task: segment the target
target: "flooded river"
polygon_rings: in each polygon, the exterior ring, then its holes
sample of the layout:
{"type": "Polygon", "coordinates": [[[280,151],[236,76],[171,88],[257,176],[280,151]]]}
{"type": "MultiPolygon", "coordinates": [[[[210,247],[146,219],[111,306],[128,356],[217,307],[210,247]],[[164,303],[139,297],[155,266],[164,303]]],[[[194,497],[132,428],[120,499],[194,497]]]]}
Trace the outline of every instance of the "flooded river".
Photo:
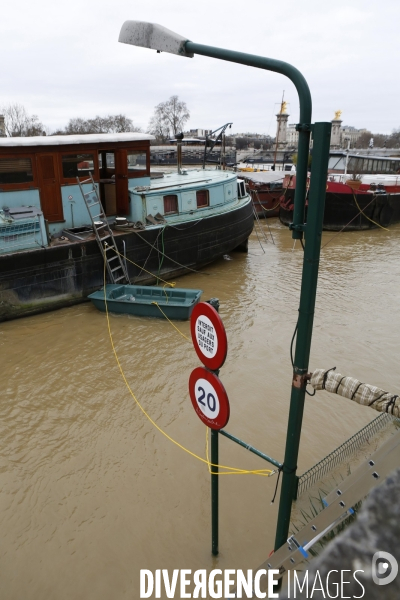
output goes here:
{"type": "MultiPolygon", "coordinates": [[[[121,376],[110,346],[106,317],[87,303],[75,307],[0,325],[2,367],[0,402],[1,489],[0,494],[0,598],[7,600],[121,600],[139,598],[139,569],[257,568],[273,547],[278,503],[271,505],[276,479],[243,474],[220,477],[220,556],[213,558],[210,551],[210,479],[206,465],[187,454],[161,435],[138,409],[121,376]]],[[[252,233],[248,255],[233,253],[201,272],[178,279],[179,286],[204,289],[203,300],[218,296],[228,337],[228,356],[220,374],[231,402],[231,419],[225,429],[282,462],[291,385],[290,343],[297,317],[302,261],[301,245],[294,246],[290,232],[275,220],[270,221],[275,245],[252,233]]],[[[338,371],[398,393],[400,385],[398,373],[400,321],[400,225],[388,231],[378,230],[324,235],[310,369],[336,367],[338,371]]],[[[206,429],[194,412],[188,394],[188,375],[200,363],[191,345],[165,321],[112,315],[111,328],[120,361],[133,392],[159,426],[180,443],[204,458],[206,429]]],[[[378,413],[339,397],[321,393],[307,398],[299,462],[299,474],[309,468],[375,417],[378,413]]],[[[269,465],[225,438],[220,439],[220,463],[247,469],[263,469],[269,465]]],[[[188,322],[178,324],[184,335],[190,335],[188,322]]],[[[262,225],[265,235],[270,235],[265,221],[262,225]]]]}

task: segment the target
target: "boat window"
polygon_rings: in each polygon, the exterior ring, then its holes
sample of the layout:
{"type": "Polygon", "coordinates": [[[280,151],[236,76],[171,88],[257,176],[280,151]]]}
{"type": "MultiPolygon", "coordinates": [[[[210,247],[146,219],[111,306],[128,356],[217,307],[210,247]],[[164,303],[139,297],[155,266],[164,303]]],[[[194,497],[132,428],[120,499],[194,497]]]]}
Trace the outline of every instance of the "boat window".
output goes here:
{"type": "MultiPolygon", "coordinates": [[[[106,158],[106,167],[109,168],[115,168],[115,160],[114,153],[111,153],[107,152],[106,154],[105,152],[106,158]]],[[[100,169],[103,167],[102,160],[102,154],[100,151],[98,154],[99,167],[100,169]]]]}
{"type": "Polygon", "coordinates": [[[78,176],[83,178],[88,177],[89,173],[94,174],[95,167],[94,166],[94,154],[72,154],[68,155],[62,155],[62,172],[64,178],[74,178],[74,179],[78,176]]]}
{"type": "Polygon", "coordinates": [[[348,163],[348,171],[353,172],[357,171],[356,170],[356,160],[352,158],[349,158],[348,163]]]}
{"type": "Polygon", "coordinates": [[[0,158],[0,184],[8,184],[32,182],[33,180],[32,162],[30,158],[0,158]]]}
{"type": "Polygon", "coordinates": [[[209,206],[209,191],[207,190],[197,190],[196,193],[197,208],[199,208],[209,206]]]}
{"type": "Polygon", "coordinates": [[[127,157],[128,165],[128,171],[147,171],[147,159],[146,152],[140,151],[128,151],[127,157]]]}
{"type": "Polygon", "coordinates": [[[163,197],[164,209],[164,214],[174,214],[178,213],[178,199],[177,195],[167,195],[163,197]]]}
{"type": "Polygon", "coordinates": [[[238,197],[241,198],[245,196],[246,196],[245,182],[243,180],[239,180],[237,181],[238,193],[238,197]]]}

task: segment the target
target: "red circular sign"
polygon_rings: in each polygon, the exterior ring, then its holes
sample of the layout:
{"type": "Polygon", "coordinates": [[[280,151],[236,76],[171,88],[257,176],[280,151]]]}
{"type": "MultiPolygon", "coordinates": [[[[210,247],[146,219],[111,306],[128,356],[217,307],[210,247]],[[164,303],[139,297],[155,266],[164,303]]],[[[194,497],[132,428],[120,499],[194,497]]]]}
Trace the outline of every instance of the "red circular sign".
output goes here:
{"type": "Polygon", "coordinates": [[[189,392],[193,406],[197,414],[204,424],[213,429],[218,430],[223,428],[227,424],[230,414],[230,409],[228,397],[224,387],[221,381],[215,374],[203,367],[197,367],[191,374],[189,380],[189,392]]]}
{"type": "Polygon", "coordinates": [[[196,305],[192,311],[190,323],[192,339],[196,353],[203,364],[208,368],[212,370],[217,370],[224,364],[227,353],[227,338],[225,329],[222,321],[217,311],[209,304],[205,302],[201,302],[196,305]]]}

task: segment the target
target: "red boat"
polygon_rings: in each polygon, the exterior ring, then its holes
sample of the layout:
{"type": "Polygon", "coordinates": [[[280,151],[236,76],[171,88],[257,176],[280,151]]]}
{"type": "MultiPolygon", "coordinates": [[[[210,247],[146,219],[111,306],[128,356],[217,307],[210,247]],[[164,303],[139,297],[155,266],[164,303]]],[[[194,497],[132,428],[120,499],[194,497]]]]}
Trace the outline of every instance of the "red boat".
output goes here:
{"type": "Polygon", "coordinates": [[[272,171],[260,171],[258,172],[241,172],[237,175],[246,182],[246,187],[253,200],[253,206],[259,218],[266,218],[279,216],[280,204],[280,199],[285,191],[283,186],[284,178],[284,174],[272,171]]]}
{"type": "MultiPolygon", "coordinates": [[[[391,172],[385,169],[383,173],[357,174],[347,174],[329,173],[327,183],[323,229],[332,231],[369,229],[379,227],[387,227],[400,221],[400,174],[391,172]]],[[[288,225],[293,221],[294,192],[295,192],[296,176],[286,176],[283,183],[285,193],[281,194],[279,216],[282,223],[288,225]]],[[[390,163],[396,162],[396,170],[400,160],[391,158],[390,163]]],[[[382,158],[379,163],[385,162],[382,158]]],[[[308,179],[307,188],[310,184],[308,179]]]]}

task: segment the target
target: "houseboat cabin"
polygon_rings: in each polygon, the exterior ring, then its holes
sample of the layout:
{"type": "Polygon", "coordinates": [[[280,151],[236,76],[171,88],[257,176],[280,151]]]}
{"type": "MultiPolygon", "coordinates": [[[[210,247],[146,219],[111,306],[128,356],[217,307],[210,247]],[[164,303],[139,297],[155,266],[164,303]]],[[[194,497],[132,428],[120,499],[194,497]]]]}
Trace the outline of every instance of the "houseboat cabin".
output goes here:
{"type": "Polygon", "coordinates": [[[48,223],[48,230],[51,235],[64,228],[70,228],[88,222],[88,216],[77,181],[77,176],[81,180],[87,179],[90,173],[98,186],[101,200],[107,215],[129,215],[129,186],[148,185],[150,181],[150,168],[149,159],[151,135],[135,133],[122,133],[118,134],[98,134],[32,137],[20,138],[0,138],[0,209],[11,216],[17,207],[30,207],[42,212],[44,218],[48,223]]]}
{"type": "MultiPolygon", "coordinates": [[[[92,176],[98,191],[107,217],[125,216],[131,222],[151,225],[153,217],[157,214],[162,219],[178,221],[194,218],[197,212],[204,218],[211,211],[247,196],[243,183],[237,182],[236,174],[226,171],[182,170],[178,173],[171,173],[156,179],[150,180],[150,140],[154,136],[138,133],[122,133],[10,138],[0,138],[0,253],[48,246],[54,238],[82,227],[90,226],[90,219],[78,184],[92,176]]],[[[82,188],[89,190],[92,183],[87,183],[82,188]]]]}

